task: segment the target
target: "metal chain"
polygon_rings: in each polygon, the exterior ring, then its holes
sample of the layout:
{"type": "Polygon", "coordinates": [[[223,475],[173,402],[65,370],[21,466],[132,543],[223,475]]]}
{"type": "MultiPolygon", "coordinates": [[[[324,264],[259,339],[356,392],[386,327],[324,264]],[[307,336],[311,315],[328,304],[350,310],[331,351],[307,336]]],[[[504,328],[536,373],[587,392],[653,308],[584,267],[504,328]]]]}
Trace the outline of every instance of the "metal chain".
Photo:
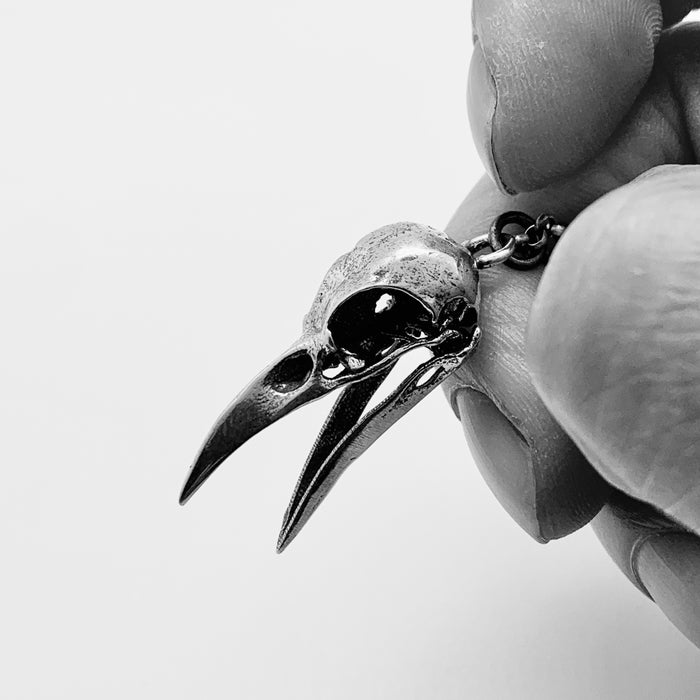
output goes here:
{"type": "Polygon", "coordinates": [[[503,263],[516,269],[530,269],[546,261],[559,237],[563,234],[565,227],[557,223],[552,216],[542,214],[535,220],[523,212],[517,211],[510,211],[502,214],[493,221],[489,231],[467,241],[463,244],[474,256],[477,269],[484,269],[503,263]],[[509,224],[521,227],[521,232],[514,235],[504,230],[509,224]],[[475,255],[486,248],[490,248],[491,252],[475,255]]]}

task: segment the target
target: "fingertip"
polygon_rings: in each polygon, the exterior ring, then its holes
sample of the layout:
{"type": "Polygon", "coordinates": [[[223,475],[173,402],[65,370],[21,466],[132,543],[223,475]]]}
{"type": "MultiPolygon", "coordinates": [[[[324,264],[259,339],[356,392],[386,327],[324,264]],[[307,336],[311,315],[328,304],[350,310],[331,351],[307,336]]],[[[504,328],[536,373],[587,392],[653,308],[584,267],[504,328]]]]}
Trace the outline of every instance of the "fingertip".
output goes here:
{"type": "Polygon", "coordinates": [[[469,71],[467,107],[471,130],[476,149],[488,173],[494,182],[503,192],[512,193],[500,176],[494,157],[492,133],[496,103],[496,88],[494,80],[485,61],[481,46],[477,39],[474,45],[469,71]]]}
{"type": "Polygon", "coordinates": [[[697,236],[691,235],[698,223],[697,193],[700,189],[700,166],[661,168],[601,198],[571,223],[546,268],[532,308],[527,335],[527,361],[538,395],[600,474],[615,487],[640,500],[648,502],[695,532],[700,532],[700,492],[696,489],[698,456],[697,427],[700,423],[700,353],[694,339],[700,331],[697,273],[700,255],[697,236]]]}
{"type": "MultiPolygon", "coordinates": [[[[524,330],[540,276],[538,269],[525,272],[503,268],[484,272],[481,283],[480,326],[483,334],[478,351],[446,381],[445,388],[471,446],[474,460],[494,494],[514,520],[537,541],[542,542],[562,537],[585,525],[598,511],[607,498],[608,486],[594,470],[547,410],[532,384],[524,356],[524,330]]],[[[496,215],[512,208],[534,213],[551,210],[549,194],[512,198],[497,191],[492,181],[484,176],[458,209],[445,231],[456,240],[463,241],[486,231],[496,215]]],[[[557,215],[567,216],[566,203],[563,199],[557,205],[564,208],[557,215]]]]}
{"type": "Polygon", "coordinates": [[[524,359],[524,328],[539,275],[501,269],[497,282],[492,278],[483,280],[481,311],[482,338],[479,349],[446,383],[446,389],[461,422],[475,462],[495,496],[515,521],[537,541],[544,542],[566,536],[589,522],[607,499],[608,486],[592,468],[547,410],[531,383],[524,359]]]}
{"type": "Polygon", "coordinates": [[[453,391],[451,399],[456,414],[462,424],[465,436],[480,473],[499,502],[518,525],[534,539],[542,544],[552,537],[547,523],[541,523],[537,511],[536,479],[531,456],[531,449],[523,435],[486,394],[472,387],[466,386],[453,391]]]}
{"type": "Polygon", "coordinates": [[[667,521],[663,519],[648,505],[630,498],[619,492],[612,492],[609,501],[591,523],[592,529],[610,557],[620,570],[639,591],[650,597],[648,590],[639,575],[637,567],[637,553],[645,540],[662,532],[673,529],[667,521]]]}
{"type": "Polygon", "coordinates": [[[594,532],[616,565],[639,590],[653,600],[674,625],[694,643],[700,646],[700,539],[666,517],[648,504],[632,499],[619,492],[611,496],[610,501],[592,522],[594,532]]]}
{"type": "Polygon", "coordinates": [[[637,559],[637,569],[640,577],[653,600],[674,625],[695,645],[700,646],[700,540],[695,536],[688,533],[674,532],[656,535],[647,539],[641,547],[637,559]]]}
{"type": "Polygon", "coordinates": [[[470,71],[469,112],[477,146],[487,168],[501,188],[512,193],[535,190],[576,169],[596,155],[630,108],[646,81],[653,65],[654,48],[661,26],[661,14],[657,0],[606,0],[574,5],[533,0],[527,3],[475,0],[473,8],[474,31],[477,41],[470,71]]]}

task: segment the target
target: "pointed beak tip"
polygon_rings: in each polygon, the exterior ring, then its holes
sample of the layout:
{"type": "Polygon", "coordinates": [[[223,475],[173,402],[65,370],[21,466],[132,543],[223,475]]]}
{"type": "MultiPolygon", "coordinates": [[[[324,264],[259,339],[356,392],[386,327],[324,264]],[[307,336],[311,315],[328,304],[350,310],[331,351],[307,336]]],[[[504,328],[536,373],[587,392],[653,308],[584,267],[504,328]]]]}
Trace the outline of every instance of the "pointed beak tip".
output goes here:
{"type": "Polygon", "coordinates": [[[283,528],[280,533],[278,537],[276,548],[277,554],[282,554],[285,550],[292,540],[294,536],[292,534],[287,528],[283,528]]]}
{"type": "Polygon", "coordinates": [[[187,503],[200,486],[203,480],[193,479],[191,471],[189,476],[181,491],[179,498],[179,503],[182,507],[187,503]]]}

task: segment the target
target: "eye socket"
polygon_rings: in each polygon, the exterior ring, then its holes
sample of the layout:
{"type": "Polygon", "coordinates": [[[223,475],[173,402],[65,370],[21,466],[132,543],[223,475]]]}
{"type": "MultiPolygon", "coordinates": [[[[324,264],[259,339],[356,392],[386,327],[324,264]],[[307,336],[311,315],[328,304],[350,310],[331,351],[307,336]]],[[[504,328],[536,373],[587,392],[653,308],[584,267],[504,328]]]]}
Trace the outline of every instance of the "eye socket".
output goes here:
{"type": "Polygon", "coordinates": [[[341,303],[329,319],[328,328],[336,347],[349,354],[368,360],[376,358],[389,352],[400,344],[427,337],[434,331],[430,313],[418,299],[404,290],[388,287],[379,287],[359,292],[341,303]]]}

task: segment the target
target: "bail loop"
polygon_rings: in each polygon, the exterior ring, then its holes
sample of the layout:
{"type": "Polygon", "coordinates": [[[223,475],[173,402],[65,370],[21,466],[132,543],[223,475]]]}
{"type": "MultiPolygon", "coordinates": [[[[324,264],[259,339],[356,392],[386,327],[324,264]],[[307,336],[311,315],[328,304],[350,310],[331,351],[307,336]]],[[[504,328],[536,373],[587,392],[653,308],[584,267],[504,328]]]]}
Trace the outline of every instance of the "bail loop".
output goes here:
{"type": "Polygon", "coordinates": [[[553,217],[542,214],[535,220],[524,212],[516,211],[508,211],[495,218],[488,232],[467,241],[464,245],[475,258],[476,268],[483,269],[502,263],[521,270],[533,268],[545,261],[558,237],[563,233],[564,227],[556,223],[553,217]],[[516,234],[506,231],[506,226],[520,226],[521,231],[516,234]],[[488,246],[492,252],[474,255],[488,246]]]}

